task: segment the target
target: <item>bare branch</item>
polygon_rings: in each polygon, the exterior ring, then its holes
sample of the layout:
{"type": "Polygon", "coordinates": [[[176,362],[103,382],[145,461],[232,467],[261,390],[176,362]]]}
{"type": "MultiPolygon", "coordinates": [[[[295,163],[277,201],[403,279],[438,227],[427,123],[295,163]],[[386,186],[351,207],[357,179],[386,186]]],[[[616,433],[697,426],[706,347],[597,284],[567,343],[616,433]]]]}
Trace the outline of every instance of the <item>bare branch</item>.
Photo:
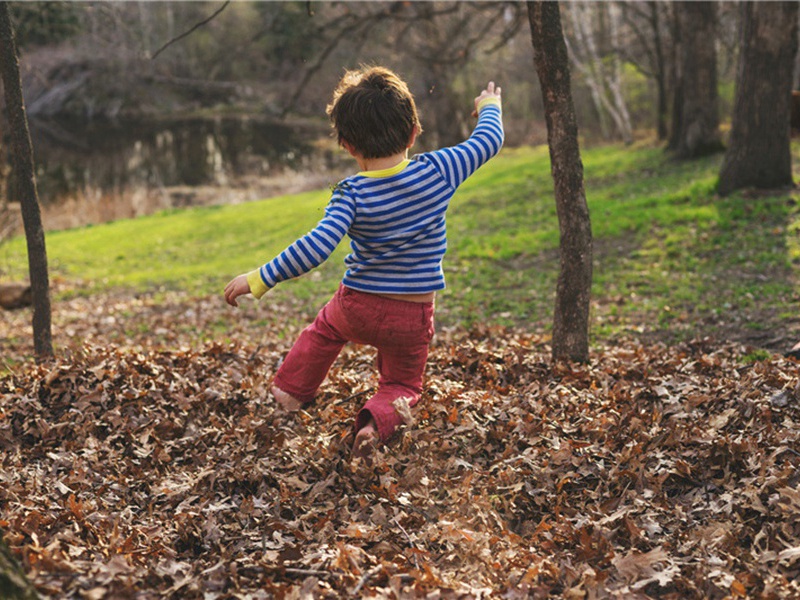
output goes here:
{"type": "Polygon", "coordinates": [[[215,18],[229,5],[231,0],[226,0],[222,6],[207,18],[199,22],[185,32],[169,41],[160,48],[152,55],[151,60],[155,60],[160,54],[170,46],[175,43],[186,37],[215,18]]]}

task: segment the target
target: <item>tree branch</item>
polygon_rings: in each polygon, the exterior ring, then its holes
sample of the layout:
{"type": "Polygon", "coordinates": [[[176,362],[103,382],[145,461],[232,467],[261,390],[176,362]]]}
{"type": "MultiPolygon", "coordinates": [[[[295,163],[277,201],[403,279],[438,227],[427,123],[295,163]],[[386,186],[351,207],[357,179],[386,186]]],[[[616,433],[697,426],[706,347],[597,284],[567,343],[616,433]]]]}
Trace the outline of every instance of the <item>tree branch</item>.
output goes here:
{"type": "Polygon", "coordinates": [[[170,46],[175,43],[186,37],[215,18],[229,5],[231,0],[226,0],[222,6],[207,18],[199,22],[185,32],[169,41],[160,48],[152,55],[151,60],[155,60],[160,54],[170,46]]]}

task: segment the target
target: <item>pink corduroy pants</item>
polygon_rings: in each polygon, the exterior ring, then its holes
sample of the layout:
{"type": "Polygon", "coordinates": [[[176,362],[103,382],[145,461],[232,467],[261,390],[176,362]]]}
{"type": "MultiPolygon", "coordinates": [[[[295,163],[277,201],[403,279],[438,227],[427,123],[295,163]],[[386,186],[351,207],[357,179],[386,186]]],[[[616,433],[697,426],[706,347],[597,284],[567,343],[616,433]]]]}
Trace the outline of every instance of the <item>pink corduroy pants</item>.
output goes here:
{"type": "Polygon", "coordinates": [[[347,342],[369,345],[377,349],[378,389],[358,413],[355,423],[356,432],[363,427],[371,416],[375,422],[381,439],[384,443],[404,421],[393,405],[397,399],[406,397],[411,407],[419,401],[429,345],[434,333],[433,317],[434,309],[433,303],[417,303],[385,298],[341,286],[333,297],[321,310],[314,321],[302,332],[277,372],[273,384],[305,404],[312,401],[335,359],[347,342]]]}

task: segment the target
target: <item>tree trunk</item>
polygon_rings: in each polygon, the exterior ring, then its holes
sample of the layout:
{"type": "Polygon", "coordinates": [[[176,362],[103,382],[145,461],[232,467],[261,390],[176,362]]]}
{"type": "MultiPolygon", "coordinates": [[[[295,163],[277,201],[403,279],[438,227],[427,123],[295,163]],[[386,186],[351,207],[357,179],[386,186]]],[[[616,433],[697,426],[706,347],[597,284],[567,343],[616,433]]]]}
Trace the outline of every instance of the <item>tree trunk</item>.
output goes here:
{"type": "MultiPolygon", "coordinates": [[[[792,84],[792,90],[800,90],[800,52],[796,52],[794,59],[793,77],[792,84]]],[[[799,13],[799,19],[800,17],[800,11],[799,13]]],[[[800,27],[800,23],[798,26],[800,27]]]]}
{"type": "Polygon", "coordinates": [[[791,94],[794,59],[798,44],[797,35],[798,4],[794,2],[746,2],[741,5],[742,15],[740,49],[734,108],[729,146],[721,168],[718,189],[720,194],[725,195],[743,187],[778,188],[792,185],[790,137],[791,94]]]}
{"type": "Polygon", "coordinates": [[[453,95],[452,76],[452,69],[436,64],[431,64],[426,75],[426,89],[430,90],[428,100],[432,110],[428,112],[431,127],[430,131],[433,137],[433,146],[438,147],[452,146],[463,140],[465,135],[463,123],[459,118],[459,109],[463,103],[458,101],[453,95]]]}
{"type": "Polygon", "coordinates": [[[554,319],[552,352],[554,360],[572,360],[585,362],[589,359],[588,338],[589,309],[592,277],[592,239],[590,218],[584,190],[583,170],[578,141],[578,131],[571,91],[569,61],[561,24],[559,3],[550,1],[537,0],[527,3],[534,53],[534,60],[543,96],[557,211],[560,230],[560,272],[558,280],[554,319]]]}
{"type": "Polygon", "coordinates": [[[667,149],[672,152],[678,147],[683,119],[683,87],[682,66],[679,57],[682,44],[679,14],[680,8],[671,3],[668,6],[669,27],[672,39],[671,56],[669,72],[669,80],[672,93],[671,103],[672,113],[667,149]]]}
{"type": "Polygon", "coordinates": [[[21,204],[23,221],[27,243],[30,276],[33,300],[33,318],[32,322],[35,354],[38,362],[53,357],[51,330],[51,314],[47,257],[33,163],[33,153],[22,91],[17,50],[7,2],[0,2],[0,66],[10,129],[10,134],[17,172],[18,197],[21,204]]]}
{"type": "Polygon", "coordinates": [[[33,586],[26,578],[24,572],[14,557],[6,544],[2,538],[2,531],[0,531],[0,597],[4,600],[39,600],[40,597],[33,586]]]}
{"type": "Polygon", "coordinates": [[[680,33],[680,48],[679,52],[682,104],[676,130],[677,134],[673,147],[676,157],[690,159],[721,151],[723,147],[720,136],[715,44],[716,40],[716,7],[714,2],[691,2],[675,2],[680,33]]]}
{"type": "Polygon", "coordinates": [[[657,136],[659,140],[666,140],[668,135],[667,130],[667,99],[665,66],[665,62],[662,38],[659,12],[660,8],[658,2],[652,1],[648,3],[650,12],[650,22],[653,32],[654,59],[655,64],[654,67],[657,90],[657,136]]]}

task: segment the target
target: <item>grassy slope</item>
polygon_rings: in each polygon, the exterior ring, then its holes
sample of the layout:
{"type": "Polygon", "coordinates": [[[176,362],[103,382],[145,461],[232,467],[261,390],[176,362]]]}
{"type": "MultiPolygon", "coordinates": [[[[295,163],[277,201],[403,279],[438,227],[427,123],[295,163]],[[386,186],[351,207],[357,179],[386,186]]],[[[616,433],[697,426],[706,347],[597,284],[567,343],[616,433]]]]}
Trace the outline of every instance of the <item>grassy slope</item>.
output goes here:
{"type": "MultiPolygon", "coordinates": [[[[794,194],[716,196],[713,191],[721,156],[682,163],[667,161],[661,148],[611,146],[584,150],[585,179],[595,241],[593,333],[602,339],[629,330],[686,336],[747,330],[767,342],[788,327],[797,330],[798,273],[800,261],[800,219],[794,194]]],[[[134,220],[48,234],[47,241],[52,274],[74,293],[92,293],[110,288],[128,287],[137,290],[184,288],[192,294],[219,293],[229,278],[270,258],[317,223],[328,197],[327,189],[240,205],[171,211],[134,220]]],[[[482,321],[523,324],[540,330],[548,328],[558,266],[558,228],[546,147],[508,149],[462,186],[448,215],[449,249],[445,264],[449,288],[439,297],[439,322],[444,325],[482,321]]],[[[308,301],[309,311],[336,288],[347,247],[343,243],[333,258],[314,273],[273,291],[273,301],[308,301]]],[[[24,242],[17,238],[0,249],[0,269],[13,278],[24,277],[24,242]]]]}

